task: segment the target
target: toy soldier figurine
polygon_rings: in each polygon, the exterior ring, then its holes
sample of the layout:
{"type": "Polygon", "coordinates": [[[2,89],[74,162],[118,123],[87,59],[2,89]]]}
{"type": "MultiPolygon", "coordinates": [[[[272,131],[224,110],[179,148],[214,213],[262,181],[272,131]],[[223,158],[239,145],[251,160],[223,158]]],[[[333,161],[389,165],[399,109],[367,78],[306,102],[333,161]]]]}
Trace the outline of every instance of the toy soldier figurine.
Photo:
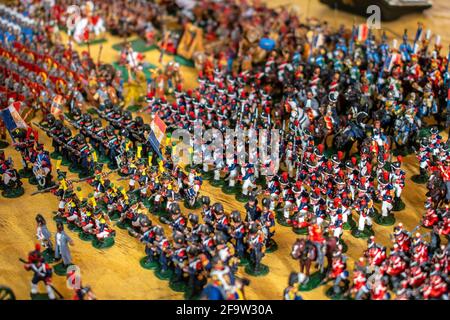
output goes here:
{"type": "Polygon", "coordinates": [[[265,250],[265,237],[263,232],[262,232],[260,223],[258,221],[254,221],[249,223],[249,231],[247,245],[248,243],[248,250],[250,254],[250,263],[245,267],[245,271],[250,274],[255,275],[266,275],[269,271],[269,267],[261,263],[265,250]]]}
{"type": "Polygon", "coordinates": [[[402,159],[399,155],[396,162],[391,163],[392,169],[392,173],[391,171],[390,179],[394,189],[395,195],[393,206],[393,211],[400,211],[404,209],[405,205],[401,199],[401,194],[405,185],[406,174],[401,168],[402,159]]]}
{"type": "Polygon", "coordinates": [[[33,277],[31,281],[31,293],[32,297],[38,294],[38,283],[42,281],[45,284],[49,300],[55,300],[56,298],[51,284],[52,282],[52,269],[44,260],[40,252],[40,245],[36,243],[36,249],[30,253],[28,257],[28,261],[24,261],[25,263],[24,268],[28,271],[33,271],[33,277]]]}
{"type": "Polygon", "coordinates": [[[245,221],[248,222],[256,221],[261,219],[261,210],[257,205],[257,201],[256,197],[252,194],[248,199],[248,201],[245,206],[246,212],[246,216],[245,221]]]}
{"type": "Polygon", "coordinates": [[[284,290],[283,299],[284,300],[303,300],[302,296],[299,293],[299,287],[302,283],[306,277],[302,274],[300,273],[291,272],[290,277],[289,275],[288,287],[284,290]]]}
{"type": "Polygon", "coordinates": [[[372,220],[370,216],[370,210],[372,207],[373,203],[367,194],[367,190],[364,186],[360,186],[358,197],[353,205],[355,210],[359,213],[359,219],[358,226],[352,230],[352,235],[356,237],[367,237],[373,235],[372,226],[372,220]]]}
{"type": "Polygon", "coordinates": [[[231,236],[235,241],[235,246],[236,252],[242,264],[244,264],[245,254],[245,249],[244,238],[246,237],[247,233],[246,227],[241,219],[240,211],[235,210],[230,213],[231,219],[231,236]]]}
{"type": "Polygon", "coordinates": [[[275,231],[275,216],[274,212],[270,210],[270,199],[265,197],[262,201],[263,208],[261,214],[261,218],[262,229],[265,236],[266,242],[265,244],[266,248],[266,252],[271,253],[269,252],[273,252],[277,249],[277,245],[273,238],[275,231]]]}
{"type": "Polygon", "coordinates": [[[378,215],[375,220],[378,224],[383,225],[391,225],[395,223],[395,219],[391,213],[393,206],[392,204],[393,200],[392,194],[394,193],[392,184],[390,183],[389,174],[386,170],[382,176],[378,178],[378,180],[380,191],[379,197],[382,203],[381,210],[381,215],[378,215]]]}
{"type": "Polygon", "coordinates": [[[51,237],[51,234],[47,227],[45,219],[41,214],[37,214],[35,218],[37,225],[37,229],[36,234],[37,238],[40,242],[42,247],[46,249],[42,252],[42,254],[44,258],[47,262],[53,262],[54,251],[53,250],[53,245],[51,237]]]}
{"type": "Polygon", "coordinates": [[[333,286],[327,291],[327,296],[334,298],[338,298],[349,289],[349,272],[347,271],[346,256],[342,254],[339,249],[333,254],[332,261],[331,269],[327,277],[322,281],[325,283],[332,279],[334,282],[333,286]],[[343,282],[343,287],[340,286],[341,282],[343,282]]]}
{"type": "Polygon", "coordinates": [[[2,195],[7,198],[15,198],[20,196],[24,194],[24,189],[21,184],[23,184],[17,171],[13,166],[13,161],[11,157],[5,159],[4,151],[0,150],[0,175],[1,179],[0,184],[0,189],[3,189],[2,195]]]}
{"type": "Polygon", "coordinates": [[[369,288],[367,282],[367,275],[368,273],[364,258],[360,258],[356,263],[355,261],[355,267],[353,273],[353,284],[350,293],[352,297],[356,300],[361,300],[369,298],[369,288]]]}
{"type": "Polygon", "coordinates": [[[69,245],[74,245],[73,240],[64,232],[64,226],[61,222],[57,222],[57,232],[55,235],[55,258],[58,262],[62,257],[63,262],[55,266],[55,273],[59,275],[65,275],[68,266],[72,265],[72,259],[69,248],[69,245]]]}
{"type": "Polygon", "coordinates": [[[38,153],[37,154],[35,161],[33,165],[33,172],[36,178],[38,185],[38,189],[44,189],[49,187],[53,185],[51,172],[52,170],[51,162],[49,153],[44,148],[43,144],[37,144],[36,149],[38,153]]]}
{"type": "Polygon", "coordinates": [[[411,179],[412,180],[416,183],[418,183],[422,184],[427,182],[429,177],[428,174],[427,169],[430,164],[431,156],[431,151],[427,143],[427,139],[422,139],[420,143],[420,147],[418,151],[417,152],[417,157],[419,161],[419,167],[420,173],[421,174],[412,176],[411,179]]]}
{"type": "Polygon", "coordinates": [[[227,174],[224,181],[228,181],[228,185],[224,186],[222,189],[223,192],[229,194],[235,192],[236,180],[238,176],[238,168],[237,159],[236,159],[230,158],[232,159],[227,159],[227,165],[224,169],[227,174]]]}

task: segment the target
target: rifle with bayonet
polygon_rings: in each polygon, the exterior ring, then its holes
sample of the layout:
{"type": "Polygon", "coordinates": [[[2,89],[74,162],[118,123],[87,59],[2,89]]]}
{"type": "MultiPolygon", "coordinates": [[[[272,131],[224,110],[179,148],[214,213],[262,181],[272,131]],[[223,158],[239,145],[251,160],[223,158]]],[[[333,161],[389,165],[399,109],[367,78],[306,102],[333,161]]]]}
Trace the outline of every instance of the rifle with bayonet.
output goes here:
{"type": "Polygon", "coordinates": [[[104,143],[104,138],[101,137],[95,133],[91,131],[86,128],[84,128],[75,122],[67,118],[64,119],[75,128],[81,131],[82,130],[84,130],[87,134],[90,137],[102,143],[106,146],[107,146],[105,142],[104,143]]]}
{"type": "MultiPolygon", "coordinates": [[[[58,295],[59,299],[64,299],[63,295],[51,284],[50,285],[50,286],[57,295],[58,295]]],[[[19,261],[25,264],[30,264],[29,262],[22,258],[19,258],[19,261]]]]}
{"type": "Polygon", "coordinates": [[[146,140],[139,136],[139,135],[136,131],[130,128],[133,124],[134,123],[130,123],[129,125],[124,126],[121,121],[117,119],[113,119],[109,117],[100,111],[94,108],[95,112],[103,119],[109,122],[111,122],[115,123],[121,127],[123,129],[127,129],[136,140],[140,142],[144,142],[146,140]]]}
{"type": "Polygon", "coordinates": [[[33,122],[33,124],[45,132],[46,132],[49,137],[50,137],[59,144],[77,156],[79,156],[81,155],[80,151],[72,147],[68,144],[64,142],[50,131],[50,130],[44,127],[37,123],[33,122]]]}
{"type": "MultiPolygon", "coordinates": [[[[60,185],[61,184],[56,184],[56,185],[43,189],[35,191],[30,195],[34,195],[49,192],[54,189],[58,188],[60,185]]],[[[67,183],[70,184],[76,183],[83,182],[96,177],[96,175],[93,175],[88,177],[72,180],[67,180],[67,183]]],[[[118,171],[118,169],[114,169],[107,172],[100,174],[104,177],[108,175],[117,171],[118,171]]]]}

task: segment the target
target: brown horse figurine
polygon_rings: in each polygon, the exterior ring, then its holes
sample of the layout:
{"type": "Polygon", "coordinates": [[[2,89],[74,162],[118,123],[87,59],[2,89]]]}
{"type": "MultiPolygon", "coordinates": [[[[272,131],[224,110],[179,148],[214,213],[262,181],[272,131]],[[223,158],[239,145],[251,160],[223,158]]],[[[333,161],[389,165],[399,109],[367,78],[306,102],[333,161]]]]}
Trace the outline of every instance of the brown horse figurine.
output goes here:
{"type": "Polygon", "coordinates": [[[426,186],[428,190],[426,194],[426,196],[431,198],[433,205],[434,210],[438,210],[436,209],[445,201],[446,195],[446,186],[443,179],[442,178],[439,173],[440,172],[434,171],[431,175],[426,186]]]}
{"type": "MultiPolygon", "coordinates": [[[[296,242],[292,245],[291,255],[295,260],[299,260],[300,268],[300,272],[303,273],[305,272],[306,276],[309,277],[312,262],[316,262],[319,269],[323,272],[324,264],[324,258],[320,259],[318,248],[313,242],[304,238],[297,238],[296,242]]],[[[323,257],[327,257],[327,268],[326,273],[328,270],[331,266],[332,256],[338,245],[338,239],[335,237],[328,237],[323,245],[319,246],[325,251],[323,257]]]]}

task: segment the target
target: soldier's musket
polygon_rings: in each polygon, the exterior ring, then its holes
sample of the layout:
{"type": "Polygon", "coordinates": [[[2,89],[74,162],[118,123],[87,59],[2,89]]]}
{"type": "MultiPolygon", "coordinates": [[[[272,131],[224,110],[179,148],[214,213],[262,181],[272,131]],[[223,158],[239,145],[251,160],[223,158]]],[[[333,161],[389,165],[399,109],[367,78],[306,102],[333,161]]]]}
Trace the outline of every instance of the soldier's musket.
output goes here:
{"type": "Polygon", "coordinates": [[[139,135],[136,131],[129,128],[130,125],[133,125],[131,124],[126,126],[123,126],[120,120],[110,118],[100,111],[94,108],[95,112],[103,119],[109,122],[112,122],[117,124],[121,126],[119,127],[125,128],[130,131],[131,135],[137,140],[140,142],[144,142],[146,140],[139,136],[139,135]]]}
{"type": "Polygon", "coordinates": [[[75,128],[79,130],[85,130],[88,135],[89,136],[95,139],[104,144],[105,144],[104,138],[103,138],[91,131],[79,125],[75,122],[67,118],[64,119],[75,128]]]}
{"type": "Polygon", "coordinates": [[[66,143],[62,141],[56,136],[48,129],[44,127],[37,123],[33,122],[33,124],[48,134],[48,136],[55,140],[58,143],[63,146],[68,150],[77,156],[79,156],[81,155],[80,151],[77,150],[72,147],[66,143]]]}
{"type": "Polygon", "coordinates": [[[32,196],[38,194],[49,192],[54,189],[56,189],[61,185],[57,184],[55,185],[44,189],[38,190],[36,191],[31,194],[32,196]]]}
{"type": "MultiPolygon", "coordinates": [[[[58,296],[62,301],[64,298],[62,294],[52,285],[50,283],[50,286],[53,290],[58,296]]],[[[25,260],[26,259],[19,258],[19,261],[25,264],[29,264],[30,263],[25,260]]]]}

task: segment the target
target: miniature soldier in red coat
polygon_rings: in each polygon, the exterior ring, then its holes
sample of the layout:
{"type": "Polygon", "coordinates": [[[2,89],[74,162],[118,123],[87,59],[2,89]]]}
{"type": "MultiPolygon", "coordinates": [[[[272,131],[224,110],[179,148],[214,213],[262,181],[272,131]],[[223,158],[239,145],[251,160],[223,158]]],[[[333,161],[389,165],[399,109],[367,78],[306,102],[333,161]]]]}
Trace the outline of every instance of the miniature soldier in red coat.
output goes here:
{"type": "Polygon", "coordinates": [[[52,274],[52,269],[44,260],[41,254],[40,249],[40,245],[36,244],[34,251],[30,252],[28,258],[28,262],[24,266],[25,270],[33,272],[33,277],[31,281],[31,294],[38,294],[38,283],[42,281],[45,284],[49,299],[54,301],[55,297],[53,290],[51,286],[52,274]]]}

